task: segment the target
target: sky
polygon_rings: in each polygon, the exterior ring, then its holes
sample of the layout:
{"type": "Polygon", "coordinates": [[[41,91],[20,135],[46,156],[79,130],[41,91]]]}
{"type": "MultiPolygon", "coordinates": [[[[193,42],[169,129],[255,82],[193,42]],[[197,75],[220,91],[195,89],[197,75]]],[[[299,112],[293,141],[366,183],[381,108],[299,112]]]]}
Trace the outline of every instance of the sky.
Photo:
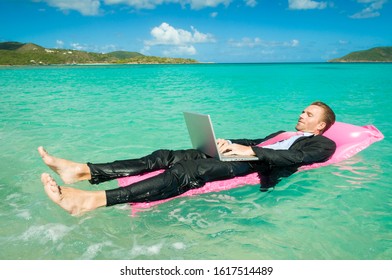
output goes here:
{"type": "Polygon", "coordinates": [[[392,46],[392,0],[225,0],[0,0],[0,42],[13,41],[24,43],[31,42],[47,48],[59,48],[106,53],[119,50],[140,52],[145,55],[190,58],[203,62],[230,63],[244,63],[324,62],[347,54],[351,52],[381,46],[392,46]]]}

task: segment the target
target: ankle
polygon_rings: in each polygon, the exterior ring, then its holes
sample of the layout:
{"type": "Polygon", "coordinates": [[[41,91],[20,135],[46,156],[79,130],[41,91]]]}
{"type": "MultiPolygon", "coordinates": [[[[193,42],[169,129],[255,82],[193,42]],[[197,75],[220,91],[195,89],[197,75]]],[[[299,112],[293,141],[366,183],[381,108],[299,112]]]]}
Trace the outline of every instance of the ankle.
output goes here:
{"type": "Polygon", "coordinates": [[[93,191],[95,192],[88,193],[88,194],[85,201],[84,208],[88,211],[90,211],[101,207],[106,206],[106,192],[104,191],[93,191]]]}
{"type": "Polygon", "coordinates": [[[76,167],[76,171],[77,177],[79,181],[90,180],[91,180],[91,173],[90,169],[87,164],[78,164],[76,167]]]}

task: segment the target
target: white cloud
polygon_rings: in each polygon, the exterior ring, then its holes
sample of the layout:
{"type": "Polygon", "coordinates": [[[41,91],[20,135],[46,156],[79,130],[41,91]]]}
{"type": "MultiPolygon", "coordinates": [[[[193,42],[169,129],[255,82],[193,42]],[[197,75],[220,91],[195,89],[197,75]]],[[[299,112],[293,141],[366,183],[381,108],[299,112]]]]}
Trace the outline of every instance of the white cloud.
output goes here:
{"type": "Polygon", "coordinates": [[[146,40],[144,43],[144,51],[149,51],[152,46],[166,46],[173,47],[169,50],[165,50],[166,53],[175,54],[187,54],[192,55],[196,54],[196,48],[192,45],[202,43],[215,42],[213,35],[199,32],[195,27],[191,27],[191,32],[183,29],[177,29],[168,24],[164,22],[159,27],[155,27],[151,30],[152,40],[146,40]]]}
{"type": "Polygon", "coordinates": [[[239,48],[244,48],[244,47],[248,48],[267,47],[267,48],[274,47],[296,47],[300,44],[299,40],[295,39],[288,41],[278,42],[280,41],[265,41],[257,37],[255,38],[249,38],[245,37],[238,41],[234,40],[229,40],[229,45],[239,48]]]}
{"type": "Polygon", "coordinates": [[[325,2],[319,2],[311,0],[288,0],[289,5],[289,9],[296,10],[318,9],[324,9],[327,7],[327,3],[325,2]]]}
{"type": "Polygon", "coordinates": [[[357,19],[371,18],[380,16],[380,12],[379,12],[383,7],[383,5],[388,1],[386,0],[357,0],[358,3],[362,3],[366,5],[367,5],[363,10],[350,16],[350,18],[357,19]]]}
{"type": "MultiPolygon", "coordinates": [[[[86,51],[100,53],[106,53],[118,50],[118,48],[115,44],[99,45],[94,45],[84,44],[76,42],[74,42],[69,44],[70,48],[70,49],[80,51],[86,51]]],[[[61,42],[62,46],[63,46],[66,44],[62,41],[58,40],[57,43],[61,42]]]]}
{"type": "Polygon", "coordinates": [[[192,9],[200,9],[208,7],[216,7],[222,4],[228,6],[233,0],[104,0],[105,5],[122,4],[127,5],[139,9],[153,9],[157,6],[164,4],[168,4],[172,3],[179,4],[183,6],[189,5],[192,9]]]}
{"type": "Polygon", "coordinates": [[[171,45],[181,45],[191,43],[199,43],[212,42],[215,40],[211,34],[205,34],[200,32],[193,27],[191,27],[192,32],[185,30],[181,29],[177,29],[168,24],[164,22],[160,26],[154,27],[151,31],[151,35],[155,38],[151,41],[147,41],[149,45],[156,45],[160,44],[171,45]]]}
{"type": "Polygon", "coordinates": [[[101,6],[100,0],[37,0],[35,1],[41,2],[45,2],[50,6],[55,7],[65,12],[71,10],[75,10],[79,12],[83,15],[89,16],[98,15],[100,10],[100,4],[101,6]]]}
{"type": "Polygon", "coordinates": [[[213,12],[209,15],[213,18],[216,18],[218,16],[218,12],[213,12]]]}
{"type": "Polygon", "coordinates": [[[240,41],[232,40],[234,39],[229,40],[229,44],[232,46],[240,48],[244,47],[253,48],[257,46],[263,46],[264,43],[263,42],[260,38],[256,38],[258,37],[251,39],[253,38],[243,37],[240,41]]]}
{"type": "Polygon", "coordinates": [[[256,0],[244,0],[246,5],[250,7],[254,7],[258,4],[256,0]]]}
{"type": "MultiPolygon", "coordinates": [[[[190,5],[192,9],[202,9],[208,7],[216,7],[222,4],[226,6],[227,6],[233,1],[231,0],[179,0],[179,2],[183,5],[189,4],[190,5]]],[[[178,2],[175,0],[174,0],[174,2],[178,2]]]]}
{"type": "Polygon", "coordinates": [[[197,52],[194,46],[190,45],[188,46],[179,46],[168,50],[164,50],[163,53],[165,56],[169,56],[186,55],[195,55],[197,52]]]}
{"type": "Polygon", "coordinates": [[[104,53],[116,51],[118,50],[118,47],[114,44],[108,44],[98,48],[98,52],[104,53]]]}
{"type": "Polygon", "coordinates": [[[56,48],[62,49],[64,46],[64,42],[61,40],[56,40],[56,48]]]}
{"type": "MultiPolygon", "coordinates": [[[[165,4],[178,4],[184,7],[189,6],[191,9],[198,10],[205,8],[212,8],[216,7],[220,5],[228,6],[236,0],[31,0],[37,2],[44,2],[53,7],[57,8],[62,11],[66,12],[72,10],[79,11],[82,15],[91,16],[99,15],[104,5],[108,6],[113,5],[123,5],[135,8],[136,9],[154,9],[158,6],[165,4]]],[[[257,6],[257,0],[243,0],[246,6],[253,7],[257,6]]]]}
{"type": "Polygon", "coordinates": [[[299,40],[295,39],[291,40],[288,44],[288,46],[293,47],[297,47],[299,44],[299,40]]]}
{"type": "Polygon", "coordinates": [[[87,45],[83,45],[79,43],[71,43],[70,45],[73,50],[84,51],[85,51],[89,49],[87,45]]]}
{"type": "Polygon", "coordinates": [[[348,40],[342,40],[342,39],[337,42],[341,45],[346,45],[350,43],[348,40]]]}
{"type": "MultiPolygon", "coordinates": [[[[208,7],[216,7],[223,4],[223,5],[227,6],[234,0],[32,0],[38,2],[44,2],[53,7],[57,8],[62,11],[66,12],[70,10],[74,10],[79,12],[83,15],[90,16],[98,15],[100,12],[101,4],[110,5],[117,5],[121,4],[138,9],[154,9],[158,6],[164,4],[179,4],[184,7],[189,6],[193,9],[197,10],[202,9],[208,7]]],[[[256,0],[244,0],[246,4],[253,7],[256,3],[256,0]]]]}
{"type": "Polygon", "coordinates": [[[104,0],[104,3],[107,5],[111,5],[122,4],[126,5],[139,9],[154,9],[155,7],[164,3],[170,2],[174,2],[172,1],[158,0],[104,0]]]}

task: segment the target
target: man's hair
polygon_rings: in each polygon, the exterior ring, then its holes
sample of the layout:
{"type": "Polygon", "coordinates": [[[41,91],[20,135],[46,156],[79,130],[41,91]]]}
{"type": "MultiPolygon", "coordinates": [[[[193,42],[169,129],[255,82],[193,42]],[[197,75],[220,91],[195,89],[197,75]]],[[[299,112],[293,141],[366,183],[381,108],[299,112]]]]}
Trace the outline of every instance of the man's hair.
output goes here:
{"type": "Polygon", "coordinates": [[[335,122],[336,118],[335,114],[331,108],[326,104],[320,101],[315,101],[317,102],[314,102],[310,105],[315,105],[320,107],[323,109],[324,113],[323,117],[322,118],[322,122],[323,120],[326,124],[325,128],[321,131],[320,132],[321,134],[328,130],[335,122]]]}

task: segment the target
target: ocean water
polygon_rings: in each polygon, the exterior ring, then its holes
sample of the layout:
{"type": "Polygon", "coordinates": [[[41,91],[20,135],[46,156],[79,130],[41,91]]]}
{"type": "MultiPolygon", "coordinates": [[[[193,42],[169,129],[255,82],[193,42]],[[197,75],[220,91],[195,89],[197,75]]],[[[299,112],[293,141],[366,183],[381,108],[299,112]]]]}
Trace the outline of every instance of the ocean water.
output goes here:
{"type": "MultiPolygon", "coordinates": [[[[99,259],[172,260],[177,259],[256,259],[297,260],[392,259],[392,199],[391,176],[392,64],[228,64],[17,67],[0,67],[0,260],[99,259]],[[334,165],[297,173],[281,181],[272,192],[261,193],[258,186],[246,186],[222,192],[175,199],[138,213],[133,217],[129,205],[102,208],[79,217],[72,217],[47,198],[40,181],[40,173],[51,171],[43,164],[36,150],[42,144],[50,153],[79,162],[102,162],[142,156],[159,148],[188,149],[190,144],[181,111],[188,110],[211,114],[218,138],[258,138],[278,130],[292,130],[302,109],[315,100],[323,100],[334,109],[339,121],[360,125],[374,124],[386,137],[350,159],[334,165]]],[[[108,189],[118,186],[114,180],[94,187],[85,182],[72,185],[82,189],[108,189]]]]}

